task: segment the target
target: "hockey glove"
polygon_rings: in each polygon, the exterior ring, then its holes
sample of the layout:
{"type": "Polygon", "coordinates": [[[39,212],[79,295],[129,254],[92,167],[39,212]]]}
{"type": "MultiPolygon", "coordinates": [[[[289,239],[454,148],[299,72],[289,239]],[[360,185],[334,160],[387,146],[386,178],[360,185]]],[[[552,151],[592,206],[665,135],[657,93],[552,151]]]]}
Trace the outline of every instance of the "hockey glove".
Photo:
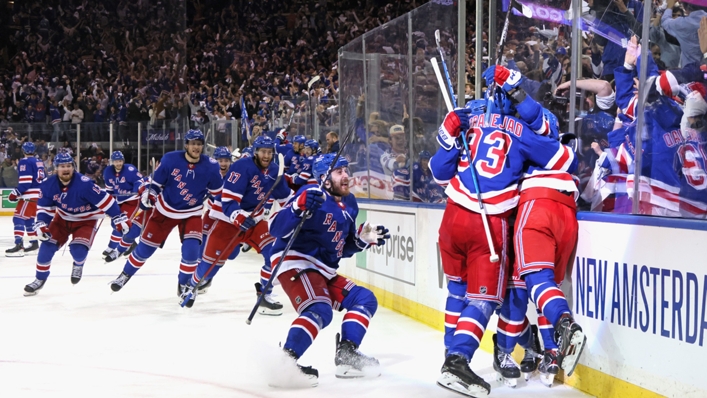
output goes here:
{"type": "Polygon", "coordinates": [[[140,209],[147,210],[151,209],[156,201],[156,192],[152,190],[141,187],[140,204],[140,209]]]}
{"type": "Polygon", "coordinates": [[[244,232],[253,227],[257,222],[251,217],[249,213],[243,210],[239,210],[232,213],[230,219],[231,223],[240,228],[244,232]]]}
{"type": "Polygon", "coordinates": [[[112,218],[112,225],[114,229],[126,234],[128,233],[130,228],[129,225],[128,221],[129,221],[127,216],[124,212],[112,218]]]}
{"type": "Polygon", "coordinates": [[[356,243],[359,248],[364,249],[372,245],[376,245],[381,246],[385,244],[386,240],[390,238],[389,230],[382,225],[376,225],[365,222],[359,226],[356,236],[357,239],[356,243]]]}
{"type": "Polygon", "coordinates": [[[517,89],[521,82],[523,77],[521,73],[514,70],[510,70],[503,66],[499,65],[495,65],[488,68],[482,75],[486,82],[487,86],[490,86],[494,81],[504,92],[508,93],[515,89],[517,89]]]}
{"type": "Polygon", "coordinates": [[[51,238],[51,234],[47,225],[47,224],[41,221],[36,221],[38,222],[35,222],[33,227],[34,231],[37,235],[37,238],[41,241],[47,241],[51,238]]]}
{"type": "Polygon", "coordinates": [[[285,129],[281,129],[276,136],[276,139],[279,139],[281,144],[284,144],[286,139],[287,139],[288,134],[286,130],[285,129]]]}
{"type": "Polygon", "coordinates": [[[17,203],[19,200],[21,196],[21,195],[17,189],[14,189],[9,195],[7,198],[8,201],[12,203],[17,203]]]}
{"type": "Polygon", "coordinates": [[[321,207],[325,200],[323,193],[318,187],[314,188],[310,188],[304,191],[298,196],[297,200],[293,202],[292,207],[293,212],[297,215],[301,216],[303,212],[308,210],[312,213],[321,207]]]}
{"type": "Polygon", "coordinates": [[[437,139],[439,143],[445,150],[449,150],[455,146],[456,139],[459,137],[462,132],[466,132],[469,128],[469,123],[471,112],[471,110],[467,108],[457,108],[447,114],[442,124],[439,128],[437,139]]]}

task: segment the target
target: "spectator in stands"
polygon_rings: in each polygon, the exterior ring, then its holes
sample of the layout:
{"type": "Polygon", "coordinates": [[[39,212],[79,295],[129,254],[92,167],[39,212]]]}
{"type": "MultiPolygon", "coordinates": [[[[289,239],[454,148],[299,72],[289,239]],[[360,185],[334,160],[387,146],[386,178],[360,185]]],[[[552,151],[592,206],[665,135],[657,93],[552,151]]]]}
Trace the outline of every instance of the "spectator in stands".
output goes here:
{"type": "Polygon", "coordinates": [[[339,144],[339,138],[337,133],[333,131],[330,132],[326,134],[327,149],[327,153],[336,153],[338,152],[340,147],[339,144]]]}
{"type": "Polygon", "coordinates": [[[687,16],[681,17],[673,18],[673,8],[676,4],[676,0],[667,0],[667,8],[664,12],[661,18],[661,27],[668,33],[676,38],[680,44],[681,54],[680,62],[683,67],[691,63],[697,63],[701,62],[703,58],[703,54],[700,49],[699,41],[695,39],[702,18],[707,16],[707,12],[701,7],[687,2],[682,3],[687,16]]]}
{"type": "Polygon", "coordinates": [[[16,166],[16,162],[13,162],[10,158],[6,158],[0,166],[0,177],[2,180],[2,187],[13,188],[17,187],[19,179],[18,172],[16,166]]]}

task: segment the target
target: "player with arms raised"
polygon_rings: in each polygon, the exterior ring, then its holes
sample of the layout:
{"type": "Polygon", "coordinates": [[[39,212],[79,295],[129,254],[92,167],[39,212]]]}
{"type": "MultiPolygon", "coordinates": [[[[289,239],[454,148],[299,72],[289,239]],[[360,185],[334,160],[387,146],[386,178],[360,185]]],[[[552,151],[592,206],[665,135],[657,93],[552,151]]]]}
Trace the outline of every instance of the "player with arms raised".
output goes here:
{"type": "Polygon", "coordinates": [[[503,300],[508,277],[507,248],[509,228],[508,219],[519,200],[518,183],[527,162],[549,170],[572,171],[577,162],[572,151],[555,140],[535,134],[524,122],[512,116],[512,104],[504,95],[494,95],[488,125],[484,113],[485,101],[471,101],[465,109],[458,108],[448,113],[439,130],[437,139],[441,147],[430,161],[430,168],[436,181],[441,184],[447,184],[446,192],[449,198],[442,221],[439,240],[443,269],[449,281],[445,321],[445,343],[447,354],[438,383],[442,387],[470,396],[484,396],[490,393],[490,385],[470,369],[468,364],[478,348],[489,319],[495,309],[503,300]],[[470,160],[458,139],[464,133],[474,156],[470,160]],[[478,177],[478,188],[475,180],[470,166],[478,177]],[[488,217],[488,232],[485,223],[483,217],[488,217]],[[485,231],[470,235],[468,231],[485,231]]]}
{"type": "Polygon", "coordinates": [[[73,159],[68,153],[59,153],[55,157],[56,174],[51,176],[42,184],[38,204],[37,220],[34,227],[38,237],[42,242],[37,257],[35,281],[25,286],[25,296],[35,295],[44,285],[48,277],[52,258],[59,248],[65,244],[71,235],[72,239],[68,247],[74,261],[71,276],[71,284],[76,284],[81,280],[83,267],[97,229],[97,220],[102,219],[105,212],[111,217],[113,226],[127,233],[128,229],[128,217],[121,213],[118,205],[111,195],[102,190],[90,179],[75,171],[73,159]]]}
{"type": "MultiPolygon", "coordinates": [[[[285,352],[296,362],[312,344],[320,330],[329,325],[333,317],[333,310],[347,310],[343,320],[340,340],[338,333],[335,360],[337,377],[348,378],[380,375],[378,360],[364,355],[357,350],[377,309],[377,301],[372,292],[337,274],[340,259],[348,257],[373,245],[383,245],[390,236],[386,227],[364,223],[357,230],[355,224],[359,209],[354,196],[349,191],[348,161],[331,153],[317,157],[312,171],[317,181],[323,181],[324,192],[316,185],[307,185],[299,189],[296,195],[271,221],[271,234],[278,238],[273,246],[272,262],[276,264],[286,255],[279,268],[277,278],[298,314],[289,331],[284,347],[285,352]],[[294,229],[302,220],[305,213],[309,215],[287,254],[283,253],[290,240],[294,229]]],[[[318,371],[310,367],[297,366],[311,381],[312,385],[317,385],[318,371]]]]}
{"type": "Polygon", "coordinates": [[[21,146],[25,156],[19,161],[18,166],[19,182],[17,187],[12,191],[8,197],[8,202],[17,203],[13,217],[15,246],[5,251],[7,257],[23,257],[25,252],[36,251],[39,247],[36,236],[37,236],[33,229],[37,207],[37,200],[40,190],[40,184],[45,180],[45,174],[43,162],[34,156],[35,150],[35,145],[30,142],[26,142],[21,146]],[[25,230],[30,238],[30,248],[24,249],[23,238],[25,230]]]}
{"type": "Polygon", "coordinates": [[[178,227],[182,244],[177,296],[181,296],[197,266],[202,236],[202,212],[204,200],[208,194],[215,196],[220,194],[222,183],[218,163],[202,153],[204,144],[204,134],[199,130],[189,130],[185,136],[185,150],[170,152],[163,157],[160,164],[154,171],[153,179],[141,195],[141,208],[154,209],[142,232],[139,243],[126,262],[123,271],[111,284],[112,291],[119,291],[142,266],[145,262],[164,242],[174,227],[178,227]]]}
{"type": "MultiPolygon", "coordinates": [[[[129,164],[125,164],[125,157],[121,151],[114,151],[111,155],[112,164],[105,169],[103,175],[106,187],[105,190],[115,198],[120,207],[121,211],[126,214],[129,220],[133,219],[134,215],[139,209],[139,202],[138,191],[142,183],[142,176],[135,166],[129,164]]],[[[123,233],[121,231],[114,229],[107,249],[101,254],[107,259],[117,258],[118,254],[118,247],[123,237],[123,233]]]]}

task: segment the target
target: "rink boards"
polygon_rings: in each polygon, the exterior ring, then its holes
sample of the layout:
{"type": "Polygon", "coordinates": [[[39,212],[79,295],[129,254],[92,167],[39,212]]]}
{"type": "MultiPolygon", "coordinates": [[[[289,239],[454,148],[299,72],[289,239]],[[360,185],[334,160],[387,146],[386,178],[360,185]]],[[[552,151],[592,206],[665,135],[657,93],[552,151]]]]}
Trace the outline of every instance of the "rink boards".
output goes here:
{"type": "MultiPolygon", "coordinates": [[[[592,395],[603,397],[707,396],[707,382],[700,373],[707,335],[707,222],[587,213],[579,213],[579,243],[573,269],[562,286],[578,321],[587,333],[588,343],[580,365],[572,377],[565,379],[566,383],[592,395]]],[[[443,211],[439,206],[402,204],[398,202],[361,201],[359,220],[383,224],[390,229],[392,237],[389,245],[359,254],[344,264],[343,273],[375,291],[381,304],[442,330],[446,291],[437,242],[443,211]]],[[[482,349],[491,350],[490,338],[485,336],[482,349]]],[[[485,334],[492,335],[496,323],[495,316],[485,334]]]]}

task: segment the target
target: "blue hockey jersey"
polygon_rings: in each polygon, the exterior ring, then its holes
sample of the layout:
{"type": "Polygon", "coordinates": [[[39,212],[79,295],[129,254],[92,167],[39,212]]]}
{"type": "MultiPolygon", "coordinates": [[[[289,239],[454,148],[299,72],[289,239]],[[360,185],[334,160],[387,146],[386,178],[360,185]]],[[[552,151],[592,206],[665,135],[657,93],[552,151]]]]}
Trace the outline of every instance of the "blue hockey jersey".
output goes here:
{"type": "Polygon", "coordinates": [[[312,171],[315,156],[311,156],[307,157],[303,157],[300,161],[299,167],[299,171],[293,182],[296,185],[300,186],[308,184],[318,184],[318,182],[313,176],[312,171]]]}
{"type": "Polygon", "coordinates": [[[111,165],[105,168],[103,175],[105,183],[105,189],[109,194],[113,195],[119,204],[129,201],[138,199],[138,190],[142,183],[142,176],[135,166],[125,163],[120,172],[116,172],[115,166],[111,165]]]}
{"type": "Polygon", "coordinates": [[[40,184],[46,179],[43,161],[35,157],[26,157],[19,160],[18,167],[19,182],[16,190],[21,194],[21,198],[24,200],[38,199],[40,191],[40,184]]]}
{"type": "Polygon", "coordinates": [[[119,206],[112,196],[103,190],[89,178],[75,171],[71,181],[65,186],[60,182],[57,175],[50,176],[41,186],[41,190],[38,202],[37,220],[49,224],[57,212],[64,221],[77,221],[96,220],[104,217],[103,213],[107,213],[111,218],[120,214],[119,206]]]}
{"type": "MultiPolygon", "coordinates": [[[[290,269],[315,269],[328,279],[333,278],[336,274],[341,258],[349,257],[365,248],[359,247],[356,243],[356,220],[359,210],[355,197],[351,193],[340,202],[336,202],[332,196],[325,192],[326,199],[321,208],[315,212],[305,221],[301,230],[279,269],[278,275],[290,269]]],[[[273,217],[270,222],[270,234],[278,239],[273,244],[271,259],[271,264],[277,264],[297,224],[301,221],[292,208],[292,203],[299,195],[303,191],[315,185],[308,185],[300,188],[297,193],[280,212],[273,217]]]]}
{"type": "MultiPolygon", "coordinates": [[[[251,213],[273,185],[277,177],[278,167],[273,161],[266,170],[260,169],[253,158],[245,158],[237,161],[231,165],[224,181],[221,194],[216,197],[209,217],[229,222],[232,213],[242,210],[251,213]]],[[[291,194],[291,190],[287,185],[283,177],[272,193],[272,197],[284,204],[291,194]]],[[[265,207],[257,214],[250,214],[255,218],[260,216],[264,213],[265,207]]]]}
{"type": "Polygon", "coordinates": [[[164,155],[159,165],[155,170],[152,183],[150,187],[157,196],[155,209],[168,217],[175,219],[184,219],[195,216],[201,216],[204,200],[208,194],[215,196],[219,195],[222,187],[222,181],[218,163],[214,160],[205,155],[201,155],[200,160],[196,163],[189,163],[185,156],[185,150],[169,152],[164,155]]]}
{"type": "Polygon", "coordinates": [[[299,164],[302,157],[299,153],[294,151],[291,147],[290,150],[284,155],[285,169],[286,174],[291,175],[298,173],[299,169],[299,164]]]}

